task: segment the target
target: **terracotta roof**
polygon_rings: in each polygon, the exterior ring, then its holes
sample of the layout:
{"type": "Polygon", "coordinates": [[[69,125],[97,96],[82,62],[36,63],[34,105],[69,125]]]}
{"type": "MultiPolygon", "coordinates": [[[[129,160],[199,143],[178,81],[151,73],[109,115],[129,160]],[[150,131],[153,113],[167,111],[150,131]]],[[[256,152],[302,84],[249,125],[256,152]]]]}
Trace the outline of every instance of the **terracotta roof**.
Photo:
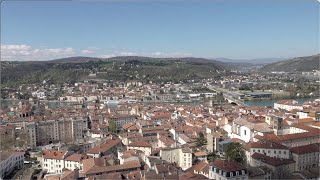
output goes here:
{"type": "Polygon", "coordinates": [[[182,180],[189,179],[197,180],[201,180],[210,179],[205,176],[200,174],[196,174],[191,172],[186,172],[188,173],[185,173],[178,178],[182,180]]]}
{"type": "Polygon", "coordinates": [[[238,171],[247,169],[246,168],[246,167],[241,165],[234,161],[229,161],[217,159],[215,161],[211,163],[211,165],[217,168],[227,172],[238,171]]]}
{"type": "Polygon", "coordinates": [[[43,158],[48,159],[56,159],[63,160],[68,151],[64,151],[50,150],[44,150],[43,153],[43,158]]]}
{"type": "Polygon", "coordinates": [[[194,155],[198,157],[201,156],[207,156],[207,153],[202,151],[198,151],[200,152],[195,152],[194,155]]]}
{"type": "Polygon", "coordinates": [[[299,123],[303,123],[316,122],[316,120],[312,118],[303,118],[298,120],[299,123]]]}
{"type": "Polygon", "coordinates": [[[111,173],[109,174],[105,174],[94,176],[95,177],[94,180],[104,180],[108,179],[113,180],[122,180],[122,178],[121,173],[111,173]]]}
{"type": "Polygon", "coordinates": [[[260,141],[258,142],[251,142],[247,144],[246,145],[247,148],[257,148],[272,149],[288,149],[287,147],[281,144],[268,141],[260,141]]]}
{"type": "Polygon", "coordinates": [[[141,166],[140,162],[136,160],[132,161],[129,161],[125,163],[120,165],[106,166],[96,166],[92,167],[89,171],[86,172],[86,175],[101,173],[113,172],[116,171],[118,172],[122,170],[132,169],[136,168],[140,168],[141,166]]]}
{"type": "Polygon", "coordinates": [[[291,159],[283,159],[272,157],[267,156],[263,154],[258,153],[254,153],[251,157],[254,159],[258,160],[264,163],[274,166],[279,166],[287,164],[295,163],[295,161],[291,159]]]}
{"type": "Polygon", "coordinates": [[[122,141],[118,138],[113,138],[115,139],[110,139],[106,140],[106,142],[105,143],[94,147],[88,150],[87,154],[97,154],[101,152],[103,153],[107,151],[113,147],[121,143],[122,141]]]}
{"type": "Polygon", "coordinates": [[[88,157],[88,156],[80,154],[73,154],[69,156],[64,160],[67,161],[73,161],[80,162],[84,159],[87,159],[88,157]]]}
{"type": "Polygon", "coordinates": [[[142,141],[137,141],[133,142],[129,144],[128,145],[128,146],[137,147],[152,147],[152,145],[146,142],[142,141]]]}
{"type": "Polygon", "coordinates": [[[319,144],[308,144],[310,145],[301,146],[290,148],[290,150],[292,153],[299,154],[304,154],[309,153],[318,152],[320,151],[320,147],[319,144]]]}
{"type": "Polygon", "coordinates": [[[201,162],[199,163],[193,166],[196,166],[192,169],[194,169],[194,171],[198,172],[202,172],[206,174],[209,174],[209,164],[205,162],[201,162]]]}

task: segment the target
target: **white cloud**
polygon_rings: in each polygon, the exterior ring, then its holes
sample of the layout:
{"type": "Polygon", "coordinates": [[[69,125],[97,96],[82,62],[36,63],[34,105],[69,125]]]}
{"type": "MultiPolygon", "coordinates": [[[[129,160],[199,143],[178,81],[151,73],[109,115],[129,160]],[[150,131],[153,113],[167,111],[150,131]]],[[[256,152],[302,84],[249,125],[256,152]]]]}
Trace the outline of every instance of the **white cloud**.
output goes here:
{"type": "MultiPolygon", "coordinates": [[[[20,44],[22,45],[13,45],[1,44],[1,61],[36,61],[49,60],[77,55],[76,50],[70,47],[62,48],[35,48],[28,45],[20,44]]],[[[108,58],[118,56],[135,56],[158,57],[187,57],[192,55],[191,53],[177,52],[163,52],[159,51],[151,52],[139,52],[122,50],[117,50],[119,51],[114,51],[98,56],[104,58],[108,58]]],[[[102,51],[98,48],[94,47],[90,47],[81,50],[78,54],[83,54],[90,55],[97,54],[97,51],[102,51]]]]}
{"type": "Polygon", "coordinates": [[[175,52],[120,52],[117,51],[107,54],[99,56],[103,58],[108,58],[118,56],[138,56],[155,57],[188,57],[193,55],[191,53],[175,52]]]}
{"type": "Polygon", "coordinates": [[[52,59],[65,57],[69,56],[73,56],[76,53],[74,49],[69,47],[65,48],[40,48],[42,49],[36,48],[32,48],[31,46],[27,45],[11,45],[1,44],[1,60],[4,61],[29,61],[27,60],[35,61],[48,60],[52,59]]]}
{"type": "Polygon", "coordinates": [[[93,54],[94,52],[94,51],[87,49],[83,49],[85,50],[81,50],[81,54],[93,54]]]}

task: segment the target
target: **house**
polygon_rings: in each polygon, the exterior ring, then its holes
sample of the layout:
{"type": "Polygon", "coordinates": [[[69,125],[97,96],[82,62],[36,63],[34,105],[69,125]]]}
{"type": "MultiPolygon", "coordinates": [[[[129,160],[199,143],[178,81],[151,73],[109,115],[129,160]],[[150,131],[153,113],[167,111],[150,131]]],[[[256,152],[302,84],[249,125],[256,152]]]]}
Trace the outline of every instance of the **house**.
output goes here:
{"type": "Polygon", "coordinates": [[[193,166],[192,165],[194,175],[195,174],[199,174],[204,176],[208,178],[209,178],[209,169],[210,167],[208,163],[205,162],[201,162],[197,164],[193,166]]]}
{"type": "Polygon", "coordinates": [[[180,148],[164,148],[160,149],[160,156],[161,158],[169,163],[175,163],[184,170],[185,170],[191,167],[192,165],[192,153],[191,149],[187,148],[183,148],[179,147],[180,148]]]}
{"type": "Polygon", "coordinates": [[[285,159],[290,159],[290,153],[289,149],[285,146],[277,143],[265,141],[259,141],[257,142],[251,142],[247,144],[244,145],[245,152],[246,154],[246,158],[248,163],[251,164],[251,157],[255,152],[260,153],[270,157],[275,157],[285,159]]]}
{"type": "Polygon", "coordinates": [[[116,154],[117,153],[117,149],[122,146],[122,140],[116,137],[111,137],[111,138],[106,140],[105,143],[98,145],[92,148],[87,151],[87,155],[92,157],[97,158],[106,155],[112,154],[116,154]]]}
{"type": "Polygon", "coordinates": [[[129,144],[128,143],[127,150],[136,149],[134,150],[139,150],[144,152],[145,156],[150,156],[152,151],[152,145],[150,143],[142,141],[137,141],[133,142],[129,144]]]}
{"type": "Polygon", "coordinates": [[[297,101],[291,100],[283,100],[279,101],[275,103],[274,104],[274,109],[281,109],[289,111],[296,109],[299,110],[303,110],[303,106],[298,103],[297,101]]]}
{"type": "Polygon", "coordinates": [[[273,133],[273,130],[269,128],[269,126],[267,123],[259,121],[250,121],[247,119],[242,118],[240,117],[233,121],[232,132],[228,132],[228,133],[231,137],[232,138],[237,138],[242,140],[246,142],[253,141],[254,136],[257,135],[262,135],[265,133],[273,133]]]}
{"type": "Polygon", "coordinates": [[[249,176],[249,180],[271,180],[271,177],[272,173],[271,169],[265,166],[261,166],[257,167],[247,167],[248,172],[249,176]]]}
{"type": "Polygon", "coordinates": [[[88,156],[80,154],[76,154],[76,153],[74,154],[69,155],[71,156],[66,157],[66,159],[64,161],[64,167],[69,170],[73,171],[77,169],[82,171],[83,167],[82,161],[85,159],[89,158],[88,156]]]}
{"type": "Polygon", "coordinates": [[[207,156],[208,154],[207,153],[203,151],[198,151],[200,152],[195,152],[194,155],[195,159],[199,160],[200,161],[207,162],[207,156]]]}
{"type": "Polygon", "coordinates": [[[248,172],[245,166],[241,165],[234,161],[230,161],[217,159],[215,161],[210,164],[209,171],[209,179],[224,180],[238,180],[236,179],[247,180],[248,178],[248,172]]]}
{"type": "Polygon", "coordinates": [[[97,175],[101,175],[114,173],[121,172],[129,172],[133,171],[138,170],[141,168],[141,163],[138,161],[130,161],[123,164],[110,166],[104,166],[94,165],[88,168],[88,170],[86,170],[85,175],[86,178],[92,177],[97,175]]]}
{"type": "Polygon", "coordinates": [[[46,171],[48,173],[62,173],[62,171],[65,167],[65,163],[64,162],[66,158],[72,154],[74,154],[70,151],[66,151],[50,150],[44,150],[42,156],[42,169],[46,171]]]}
{"type": "Polygon", "coordinates": [[[254,153],[252,156],[251,166],[255,167],[260,166],[265,166],[271,169],[272,171],[272,179],[276,179],[285,178],[295,171],[295,161],[292,159],[281,159],[283,158],[270,157],[266,155],[258,153],[254,153]]]}
{"type": "Polygon", "coordinates": [[[24,162],[24,152],[6,151],[0,151],[0,179],[4,179],[14,170],[23,168],[24,162]]]}
{"type": "Polygon", "coordinates": [[[292,154],[293,159],[296,163],[295,166],[295,170],[298,171],[302,171],[306,169],[311,169],[309,168],[320,166],[319,156],[320,154],[320,148],[319,143],[317,144],[312,144],[290,148],[290,150],[292,154]]]}

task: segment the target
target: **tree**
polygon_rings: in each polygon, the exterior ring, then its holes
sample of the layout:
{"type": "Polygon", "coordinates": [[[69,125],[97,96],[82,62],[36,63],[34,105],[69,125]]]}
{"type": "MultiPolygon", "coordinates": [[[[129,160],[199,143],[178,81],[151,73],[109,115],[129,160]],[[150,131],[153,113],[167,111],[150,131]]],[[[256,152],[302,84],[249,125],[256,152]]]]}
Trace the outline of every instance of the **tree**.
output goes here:
{"type": "Polygon", "coordinates": [[[206,138],[205,138],[203,133],[201,132],[200,132],[198,137],[197,138],[197,147],[200,147],[206,144],[206,138]]]}
{"type": "Polygon", "coordinates": [[[117,129],[116,124],[113,120],[109,120],[109,131],[114,132],[112,133],[117,133],[117,129]]]}
{"type": "Polygon", "coordinates": [[[225,155],[227,160],[233,160],[241,164],[244,164],[246,160],[245,152],[244,151],[241,144],[238,142],[234,143],[233,141],[232,143],[228,144],[225,150],[225,155]]]}

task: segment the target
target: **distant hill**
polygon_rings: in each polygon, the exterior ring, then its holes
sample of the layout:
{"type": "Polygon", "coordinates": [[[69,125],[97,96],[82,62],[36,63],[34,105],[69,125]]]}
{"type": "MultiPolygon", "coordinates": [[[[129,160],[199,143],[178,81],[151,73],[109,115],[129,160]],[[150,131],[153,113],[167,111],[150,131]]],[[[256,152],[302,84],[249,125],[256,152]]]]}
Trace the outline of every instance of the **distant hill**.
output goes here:
{"type": "Polygon", "coordinates": [[[278,71],[291,72],[301,72],[306,71],[319,70],[320,55],[316,55],[303,57],[299,57],[287,60],[269,64],[264,66],[260,69],[261,71],[270,72],[278,71]]]}
{"type": "Polygon", "coordinates": [[[208,59],[188,57],[184,58],[156,58],[133,56],[117,56],[119,57],[106,58],[84,57],[72,57],[47,61],[31,61],[25,62],[21,61],[9,62],[1,62],[6,65],[1,67],[1,77],[2,85],[15,86],[22,84],[35,83],[39,83],[45,80],[52,83],[59,84],[66,82],[69,83],[73,83],[88,78],[89,73],[96,73],[96,77],[89,77],[92,78],[111,80],[120,80],[124,81],[129,80],[152,81],[161,81],[159,82],[173,81],[178,82],[182,80],[194,79],[211,78],[225,72],[224,70],[228,70],[232,65],[218,61],[208,59]]]}
{"type": "Polygon", "coordinates": [[[280,61],[286,60],[289,58],[264,58],[248,59],[238,59],[222,58],[217,58],[215,59],[223,62],[236,63],[245,63],[253,65],[261,65],[273,63],[280,61]]]}

